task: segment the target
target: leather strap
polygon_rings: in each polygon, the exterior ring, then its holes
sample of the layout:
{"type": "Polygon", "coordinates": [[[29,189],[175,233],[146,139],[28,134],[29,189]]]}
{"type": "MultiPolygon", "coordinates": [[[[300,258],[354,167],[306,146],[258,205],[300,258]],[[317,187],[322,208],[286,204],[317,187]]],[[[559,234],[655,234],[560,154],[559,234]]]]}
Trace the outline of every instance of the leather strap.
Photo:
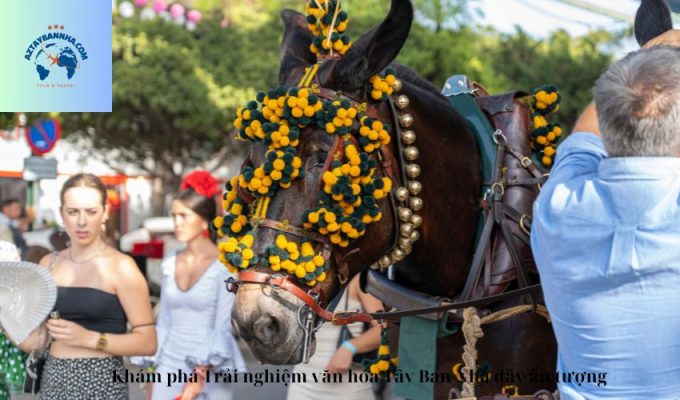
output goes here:
{"type": "Polygon", "coordinates": [[[310,231],[301,227],[290,225],[285,221],[283,222],[266,218],[262,218],[252,222],[253,227],[258,227],[269,228],[277,230],[303,238],[310,239],[323,244],[328,244],[328,238],[315,232],[310,231]]]}
{"type": "Polygon", "coordinates": [[[473,300],[454,302],[444,302],[438,306],[399,311],[370,313],[346,311],[330,312],[323,308],[309,292],[302,289],[287,276],[270,274],[249,270],[240,272],[238,284],[268,284],[275,288],[286,290],[300,299],[319,317],[336,325],[343,325],[358,322],[369,322],[373,320],[398,320],[404,317],[465,308],[486,305],[506,299],[525,294],[529,294],[541,289],[540,283],[485,298],[473,300]]]}

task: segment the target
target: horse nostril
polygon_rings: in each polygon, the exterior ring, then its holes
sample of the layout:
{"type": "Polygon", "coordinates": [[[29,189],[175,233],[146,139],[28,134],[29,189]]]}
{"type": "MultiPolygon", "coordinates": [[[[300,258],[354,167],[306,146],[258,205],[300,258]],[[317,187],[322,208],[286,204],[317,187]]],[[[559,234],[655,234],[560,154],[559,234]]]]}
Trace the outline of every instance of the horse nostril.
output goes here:
{"type": "Polygon", "coordinates": [[[263,315],[256,320],[253,325],[254,331],[254,335],[263,343],[270,343],[276,338],[279,333],[281,325],[279,319],[267,315],[263,315]]]}

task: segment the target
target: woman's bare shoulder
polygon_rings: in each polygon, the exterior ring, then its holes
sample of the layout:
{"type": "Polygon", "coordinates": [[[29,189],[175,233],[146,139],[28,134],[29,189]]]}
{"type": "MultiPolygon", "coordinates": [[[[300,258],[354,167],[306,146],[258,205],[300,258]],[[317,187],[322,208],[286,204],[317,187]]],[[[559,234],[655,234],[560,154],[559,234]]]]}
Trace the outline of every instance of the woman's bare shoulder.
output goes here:
{"type": "Polygon", "coordinates": [[[46,255],[39,261],[39,265],[44,266],[42,267],[48,268],[50,265],[50,263],[54,262],[55,264],[64,258],[66,253],[69,250],[65,250],[52,252],[46,255]]]}

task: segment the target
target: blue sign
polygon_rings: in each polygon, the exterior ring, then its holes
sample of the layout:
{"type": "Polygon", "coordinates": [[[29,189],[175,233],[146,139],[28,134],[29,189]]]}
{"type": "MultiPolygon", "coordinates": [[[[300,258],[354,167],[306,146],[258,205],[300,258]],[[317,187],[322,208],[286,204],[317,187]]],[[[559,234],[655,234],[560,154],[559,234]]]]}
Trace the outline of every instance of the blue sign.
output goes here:
{"type": "Polygon", "coordinates": [[[56,119],[51,119],[43,121],[39,119],[31,128],[27,136],[27,140],[29,145],[35,154],[40,155],[46,154],[53,149],[57,141],[59,140],[61,132],[61,127],[56,119]]]}

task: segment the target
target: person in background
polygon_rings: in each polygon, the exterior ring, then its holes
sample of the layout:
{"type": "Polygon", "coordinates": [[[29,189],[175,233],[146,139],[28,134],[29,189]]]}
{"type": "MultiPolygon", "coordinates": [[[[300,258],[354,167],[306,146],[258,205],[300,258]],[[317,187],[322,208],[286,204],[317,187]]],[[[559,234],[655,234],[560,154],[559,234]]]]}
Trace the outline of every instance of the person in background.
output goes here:
{"type": "Polygon", "coordinates": [[[31,334],[19,347],[26,352],[47,347],[48,354],[42,375],[40,396],[42,400],[101,399],[114,400],[128,399],[128,384],[121,380],[113,379],[114,375],[125,376],[122,356],[140,356],[154,354],[157,346],[156,334],[146,281],[132,259],[106,244],[102,239],[102,226],[107,217],[106,190],[101,180],[92,174],[79,174],[71,177],[64,184],[61,191],[61,213],[66,231],[71,241],[70,248],[45,256],[40,263],[51,271],[57,286],[58,293],[54,311],[60,313],[31,334]],[[48,334],[53,340],[48,342],[48,334]]]}
{"type": "Polygon", "coordinates": [[[25,260],[28,248],[28,246],[23,234],[28,231],[30,223],[26,208],[25,206],[20,206],[20,213],[18,217],[12,221],[10,228],[12,232],[13,238],[14,243],[20,253],[22,260],[25,260]]]}
{"type": "Polygon", "coordinates": [[[184,178],[179,193],[172,202],[172,215],[175,225],[175,238],[187,244],[184,249],[166,258],[162,264],[160,307],[157,324],[159,339],[158,351],[154,358],[143,360],[132,360],[136,363],[148,361],[154,364],[163,381],[152,385],[150,397],[156,400],[182,399],[187,400],[198,398],[217,400],[227,400],[233,397],[233,385],[225,383],[205,382],[207,373],[229,369],[233,373],[235,369],[242,373],[246,370],[245,363],[231,329],[231,309],[235,296],[226,290],[225,281],[231,275],[218,259],[218,249],[208,229],[210,222],[216,217],[217,205],[214,197],[218,194],[218,181],[207,172],[195,171],[184,178]],[[193,372],[198,378],[198,382],[167,384],[168,372],[176,373],[179,369],[189,375],[193,372]]]}
{"type": "Polygon", "coordinates": [[[0,202],[0,239],[14,244],[13,221],[20,217],[21,210],[21,204],[19,200],[15,198],[6,198],[0,202]]]}
{"type": "MultiPolygon", "coordinates": [[[[344,342],[338,347],[339,336],[341,327],[330,323],[324,323],[316,334],[316,349],[308,364],[299,364],[294,367],[294,372],[305,373],[309,378],[314,374],[322,374],[326,369],[330,373],[343,373],[342,383],[331,383],[315,382],[312,378],[305,382],[294,382],[290,384],[287,396],[287,400],[314,400],[318,399],[343,400],[371,400],[375,398],[371,382],[355,382],[349,383],[349,369],[358,374],[363,373],[363,368],[351,365],[355,353],[363,353],[377,349],[380,344],[381,328],[377,321],[372,321],[370,328],[362,333],[363,323],[356,323],[346,326],[352,334],[353,338],[344,342]]],[[[359,286],[359,275],[351,280],[338,303],[337,309],[358,310],[365,312],[376,312],[384,308],[380,300],[369,294],[362,291],[359,286]]]]}

